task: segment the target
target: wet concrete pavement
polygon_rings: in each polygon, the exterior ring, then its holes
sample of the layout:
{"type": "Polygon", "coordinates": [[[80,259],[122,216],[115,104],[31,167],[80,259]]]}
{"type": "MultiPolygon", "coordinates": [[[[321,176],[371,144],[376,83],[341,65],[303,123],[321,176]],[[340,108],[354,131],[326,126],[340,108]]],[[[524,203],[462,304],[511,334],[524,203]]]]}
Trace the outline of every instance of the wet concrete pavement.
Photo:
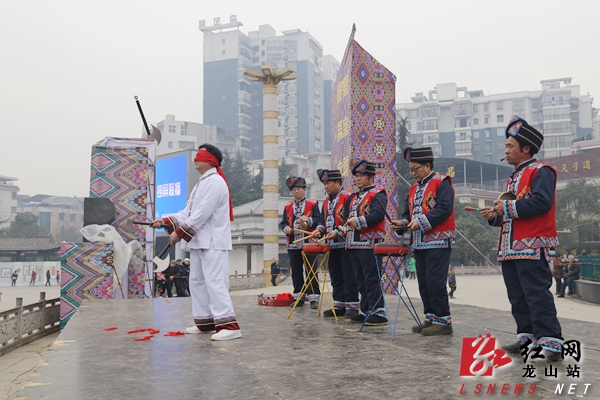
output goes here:
{"type": "MultiPolygon", "coordinates": [[[[523,377],[525,364],[515,357],[508,365],[494,370],[494,377],[459,377],[463,338],[472,338],[489,333],[497,340],[496,347],[514,342],[515,323],[508,311],[486,307],[488,300],[498,308],[507,307],[508,301],[495,296],[498,277],[459,277],[458,299],[451,302],[454,331],[452,336],[426,337],[411,331],[413,323],[406,310],[402,308],[394,342],[387,326],[365,327],[362,333],[357,332],[359,325],[342,318],[339,322],[318,316],[317,312],[306,307],[299,309],[288,319],[289,308],[257,306],[257,292],[274,293],[291,291],[289,286],[231,293],[243,335],[241,339],[216,343],[206,334],[165,337],[163,333],[183,329],[192,324],[190,298],[100,301],[86,301],[45,354],[44,361],[18,395],[26,398],[89,399],[154,398],[257,399],[271,398],[290,399],[459,399],[501,396],[505,398],[575,398],[575,394],[567,395],[568,386],[577,383],[576,394],[591,399],[600,399],[600,324],[589,321],[598,318],[600,307],[567,299],[560,305],[578,319],[566,318],[559,307],[559,314],[565,340],[580,340],[583,356],[579,363],[570,357],[556,363],[557,377],[545,376],[548,364],[534,364],[536,377],[523,377]],[[467,294],[467,287],[476,280],[480,281],[477,295],[470,298],[477,306],[458,303],[462,280],[463,295],[467,294]],[[161,331],[149,341],[135,343],[134,338],[144,334],[127,335],[128,331],[139,328],[155,328],[161,331]],[[580,377],[567,376],[567,367],[578,364],[580,377]],[[566,386],[562,395],[555,394],[557,385],[566,386]],[[485,394],[489,387],[496,384],[495,394],[485,394]],[[513,394],[520,384],[525,385],[520,395],[513,394]],[[104,328],[117,325],[118,330],[107,332],[104,328]],[[474,394],[479,383],[483,385],[481,394],[474,394]],[[499,394],[504,386],[508,394],[499,394]],[[590,383],[584,396],[585,383],[590,383]]],[[[418,312],[423,310],[414,281],[406,281],[407,287],[418,312]]],[[[390,314],[394,315],[397,296],[388,296],[390,314]]]]}

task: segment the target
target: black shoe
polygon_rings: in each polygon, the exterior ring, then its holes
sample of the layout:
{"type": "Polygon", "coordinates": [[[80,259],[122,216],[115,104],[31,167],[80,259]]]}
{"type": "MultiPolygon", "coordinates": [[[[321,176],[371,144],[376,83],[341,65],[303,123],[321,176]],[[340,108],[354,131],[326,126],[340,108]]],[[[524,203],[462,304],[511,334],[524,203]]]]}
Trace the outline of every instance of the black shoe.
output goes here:
{"type": "MultiPolygon", "coordinates": [[[[344,316],[346,314],[346,310],[344,309],[340,309],[342,310],[335,310],[335,315],[338,317],[344,316]]],[[[323,317],[334,317],[333,311],[331,310],[327,310],[323,312],[323,317]]]]}
{"type": "Polygon", "coordinates": [[[364,320],[365,322],[365,315],[363,314],[359,314],[351,318],[351,322],[362,323],[364,320]]]}
{"type": "Polygon", "coordinates": [[[345,313],[345,318],[350,319],[359,315],[359,311],[357,310],[346,310],[345,313]]]}
{"type": "Polygon", "coordinates": [[[519,342],[514,342],[516,343],[500,347],[507,353],[517,355],[521,355],[522,350],[521,349],[521,343],[519,342]]]}
{"type": "Polygon", "coordinates": [[[384,317],[377,315],[371,315],[366,319],[365,324],[365,325],[370,326],[384,325],[388,323],[388,319],[384,317]]]}
{"type": "Polygon", "coordinates": [[[566,297],[562,294],[561,294],[556,297],[560,298],[562,298],[566,297]]]}
{"type": "Polygon", "coordinates": [[[317,309],[318,307],[317,302],[315,301],[310,301],[310,309],[317,309]]]}
{"type": "MultiPolygon", "coordinates": [[[[297,306],[295,307],[302,307],[304,304],[304,300],[299,300],[297,306]]],[[[296,303],[296,301],[295,301],[290,304],[290,308],[294,308],[294,306],[296,303]]]]}

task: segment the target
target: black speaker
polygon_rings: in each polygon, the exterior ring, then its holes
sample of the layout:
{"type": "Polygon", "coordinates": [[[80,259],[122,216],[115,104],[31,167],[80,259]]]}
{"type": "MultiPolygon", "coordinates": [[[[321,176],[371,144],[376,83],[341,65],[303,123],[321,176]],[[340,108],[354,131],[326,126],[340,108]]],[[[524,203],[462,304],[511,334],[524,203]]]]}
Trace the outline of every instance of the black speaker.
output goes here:
{"type": "Polygon", "coordinates": [[[115,220],[115,207],[113,202],[107,198],[84,198],[84,226],[95,224],[101,225],[108,224],[112,224],[115,220]]]}

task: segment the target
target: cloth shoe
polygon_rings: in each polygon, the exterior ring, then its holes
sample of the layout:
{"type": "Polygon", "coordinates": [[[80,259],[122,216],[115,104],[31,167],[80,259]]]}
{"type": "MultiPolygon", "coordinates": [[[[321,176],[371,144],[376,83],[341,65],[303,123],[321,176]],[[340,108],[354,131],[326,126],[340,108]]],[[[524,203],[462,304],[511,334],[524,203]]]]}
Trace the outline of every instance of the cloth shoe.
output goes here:
{"type": "Polygon", "coordinates": [[[310,301],[310,309],[317,309],[318,307],[317,302],[315,301],[310,301]]]}
{"type": "Polygon", "coordinates": [[[359,311],[357,310],[346,310],[345,313],[345,318],[346,318],[350,319],[359,315],[359,311]]]}
{"type": "MultiPolygon", "coordinates": [[[[297,306],[295,307],[302,307],[304,304],[304,300],[299,300],[297,306]]],[[[295,301],[290,304],[290,308],[293,308],[295,304],[295,301]]]]}
{"type": "Polygon", "coordinates": [[[453,330],[452,326],[445,326],[437,324],[432,324],[432,325],[428,327],[423,329],[421,332],[424,336],[445,335],[452,334],[453,330]]]}
{"type": "Polygon", "coordinates": [[[431,326],[432,324],[432,322],[425,320],[422,325],[422,328],[418,325],[416,325],[412,326],[412,331],[417,333],[421,333],[422,329],[427,328],[431,326]]]}
{"type": "Polygon", "coordinates": [[[361,322],[365,321],[365,315],[363,314],[357,314],[356,316],[352,317],[351,318],[351,322],[359,323],[363,323],[361,322]]]}
{"type": "MultiPolygon", "coordinates": [[[[344,316],[346,314],[346,310],[344,309],[342,310],[335,310],[335,315],[338,317],[344,316]]],[[[333,311],[331,310],[327,310],[323,312],[323,317],[334,317],[333,311]]]]}
{"type": "Polygon", "coordinates": [[[365,324],[365,325],[370,326],[384,325],[388,323],[388,318],[373,314],[366,319],[365,324]]]}
{"type": "Polygon", "coordinates": [[[201,331],[198,327],[194,325],[194,326],[186,328],[185,331],[188,334],[209,333],[214,333],[215,331],[213,330],[201,331]]]}
{"type": "Polygon", "coordinates": [[[234,330],[223,329],[211,336],[211,340],[219,341],[223,341],[228,340],[240,338],[242,337],[240,329],[234,330]]]}

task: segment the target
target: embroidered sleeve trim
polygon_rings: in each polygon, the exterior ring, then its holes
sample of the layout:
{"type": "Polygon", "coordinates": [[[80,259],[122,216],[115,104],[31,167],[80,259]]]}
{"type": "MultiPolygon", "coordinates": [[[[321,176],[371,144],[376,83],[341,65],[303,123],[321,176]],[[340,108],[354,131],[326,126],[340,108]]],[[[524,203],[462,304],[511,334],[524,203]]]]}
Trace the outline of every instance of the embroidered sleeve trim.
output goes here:
{"type": "Polygon", "coordinates": [[[358,218],[359,222],[359,229],[361,229],[361,230],[369,226],[367,224],[366,217],[364,216],[362,216],[358,218]]]}
{"type": "Polygon", "coordinates": [[[519,216],[517,212],[516,201],[517,200],[508,200],[506,201],[505,202],[505,208],[506,215],[507,215],[511,218],[519,218],[519,216]]]}
{"type": "Polygon", "coordinates": [[[290,226],[286,226],[283,230],[283,231],[286,235],[290,235],[293,231],[293,230],[290,226]]]}
{"type": "Polygon", "coordinates": [[[432,227],[425,215],[418,215],[416,219],[419,224],[421,231],[426,232],[432,229],[432,227]]]}
{"type": "Polygon", "coordinates": [[[171,216],[167,217],[163,218],[164,225],[165,223],[168,227],[166,229],[168,234],[172,234],[179,225],[179,224],[176,218],[171,216]]]}
{"type": "Polygon", "coordinates": [[[190,242],[194,235],[196,234],[197,230],[194,228],[185,224],[183,224],[175,230],[175,233],[180,237],[187,242],[190,242]]]}

